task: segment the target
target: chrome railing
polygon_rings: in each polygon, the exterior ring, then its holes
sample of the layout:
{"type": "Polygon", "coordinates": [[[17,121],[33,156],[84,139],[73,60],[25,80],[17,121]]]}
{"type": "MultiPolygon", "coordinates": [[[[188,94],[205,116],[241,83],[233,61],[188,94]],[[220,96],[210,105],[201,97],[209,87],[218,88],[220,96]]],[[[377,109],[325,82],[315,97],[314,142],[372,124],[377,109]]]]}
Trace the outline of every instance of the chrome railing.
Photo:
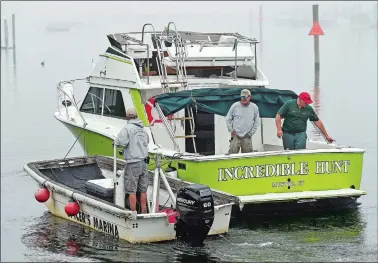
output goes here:
{"type": "MultiPolygon", "coordinates": [[[[74,81],[82,80],[86,80],[87,78],[83,79],[77,79],[66,81],[60,81],[57,86],[57,90],[58,90],[57,94],[58,106],[58,111],[62,107],[59,102],[60,94],[60,92],[64,94],[68,98],[71,100],[72,106],[74,106],[77,111],[83,122],[83,126],[84,128],[87,124],[87,121],[86,123],[85,119],[80,111],[73,94],[72,95],[72,99],[69,94],[62,89],[61,85],[65,83],[69,83],[72,85],[74,81]]],[[[68,107],[69,107],[66,102],[63,106],[65,107],[67,119],[69,119],[68,107]]]]}

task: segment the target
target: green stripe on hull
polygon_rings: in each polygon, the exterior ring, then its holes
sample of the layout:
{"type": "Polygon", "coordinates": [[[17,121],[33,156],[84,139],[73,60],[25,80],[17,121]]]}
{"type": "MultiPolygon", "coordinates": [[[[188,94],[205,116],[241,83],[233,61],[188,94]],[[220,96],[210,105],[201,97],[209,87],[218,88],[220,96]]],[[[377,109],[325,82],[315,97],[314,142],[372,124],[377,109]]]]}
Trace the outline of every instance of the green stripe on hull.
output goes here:
{"type": "MultiPolygon", "coordinates": [[[[112,146],[113,140],[105,136],[88,130],[84,130],[81,135],[78,141],[81,146],[85,151],[88,156],[101,155],[106,156],[113,157],[114,151],[112,146]]],[[[71,132],[76,138],[80,133],[83,129],[79,127],[75,126],[62,122],[71,132]]],[[[155,163],[151,154],[150,153],[151,160],[150,158],[149,169],[153,169],[155,167],[155,163]]],[[[162,168],[165,169],[168,165],[168,160],[164,159],[162,161],[162,168]]],[[[119,152],[117,149],[117,158],[123,159],[123,156],[119,154],[119,152]]]]}
{"type": "MultiPolygon", "coordinates": [[[[75,126],[62,122],[73,134],[77,138],[82,131],[82,133],[78,141],[82,147],[89,156],[97,155],[101,155],[113,157],[113,150],[112,146],[113,140],[103,135],[87,130],[83,130],[82,128],[75,126]]],[[[142,102],[140,93],[138,89],[128,89],[133,102],[135,108],[139,117],[145,126],[148,126],[148,122],[142,102]]],[[[118,152],[117,150],[117,158],[123,158],[118,152]]]]}
{"type": "Polygon", "coordinates": [[[121,62],[132,65],[132,62],[129,60],[121,58],[108,54],[104,54],[99,56],[105,57],[121,62]]]}
{"type": "MultiPolygon", "coordinates": [[[[97,133],[87,130],[83,130],[82,128],[75,126],[62,122],[72,133],[76,138],[81,134],[78,140],[81,146],[85,151],[87,155],[92,156],[97,155],[101,155],[113,157],[114,150],[112,146],[113,140],[107,137],[97,133]]],[[[117,158],[124,158],[118,152],[117,150],[117,158]]]]}
{"type": "Polygon", "coordinates": [[[148,126],[149,125],[147,117],[145,111],[144,105],[141,98],[140,91],[137,89],[129,89],[129,92],[132,99],[133,103],[138,115],[138,118],[142,121],[144,126],[148,126]]]}

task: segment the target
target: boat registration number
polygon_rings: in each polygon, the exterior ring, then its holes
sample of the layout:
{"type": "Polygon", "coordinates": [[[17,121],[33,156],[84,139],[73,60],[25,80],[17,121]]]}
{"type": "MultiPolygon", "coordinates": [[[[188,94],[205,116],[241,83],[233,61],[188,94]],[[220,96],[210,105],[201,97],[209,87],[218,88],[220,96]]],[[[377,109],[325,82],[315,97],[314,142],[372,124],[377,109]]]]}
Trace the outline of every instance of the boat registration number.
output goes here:
{"type": "Polygon", "coordinates": [[[273,188],[280,187],[290,187],[303,186],[304,184],[304,180],[300,180],[296,182],[290,181],[291,182],[286,181],[282,182],[273,182],[272,185],[273,188]]]}

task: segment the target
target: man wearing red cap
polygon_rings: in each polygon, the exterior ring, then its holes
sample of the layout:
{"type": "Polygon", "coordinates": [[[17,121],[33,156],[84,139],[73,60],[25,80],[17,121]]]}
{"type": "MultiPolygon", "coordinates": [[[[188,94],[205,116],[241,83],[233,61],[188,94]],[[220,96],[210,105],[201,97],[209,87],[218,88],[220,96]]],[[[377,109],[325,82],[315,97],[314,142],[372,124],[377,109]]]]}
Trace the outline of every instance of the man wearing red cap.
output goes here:
{"type": "Polygon", "coordinates": [[[328,142],[331,143],[334,141],[327,133],[323,124],[313,109],[309,104],[313,103],[310,96],[307,92],[301,92],[296,100],[290,100],[285,103],[280,109],[277,114],[275,120],[276,120],[277,134],[278,138],[282,137],[283,141],[283,146],[285,150],[306,149],[306,144],[307,136],[306,132],[307,128],[307,120],[313,121],[323,134],[328,142]],[[284,118],[284,122],[281,128],[281,119],[284,118]]]}

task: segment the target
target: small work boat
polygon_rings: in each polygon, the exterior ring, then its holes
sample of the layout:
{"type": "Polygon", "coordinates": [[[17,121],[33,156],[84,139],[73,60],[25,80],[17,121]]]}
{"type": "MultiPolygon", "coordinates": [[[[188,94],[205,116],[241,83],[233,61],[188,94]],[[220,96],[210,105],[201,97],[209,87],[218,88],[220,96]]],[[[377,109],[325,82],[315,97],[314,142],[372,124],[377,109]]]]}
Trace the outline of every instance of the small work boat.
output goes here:
{"type": "MultiPolygon", "coordinates": [[[[39,186],[35,196],[38,201],[45,204],[50,212],[54,215],[86,226],[110,235],[117,239],[122,239],[132,243],[144,243],[165,241],[179,239],[187,242],[193,246],[200,246],[208,235],[216,235],[228,232],[232,205],[232,196],[215,191],[203,185],[189,183],[165,174],[160,167],[159,160],[155,161],[156,168],[153,175],[149,174],[149,182],[147,195],[148,213],[142,214],[129,210],[125,196],[123,171],[125,164],[123,160],[104,156],[83,156],[71,158],[33,162],[26,164],[23,169],[36,181],[39,186]]],[[[160,154],[156,152],[156,158],[161,158],[160,154]]]]}

